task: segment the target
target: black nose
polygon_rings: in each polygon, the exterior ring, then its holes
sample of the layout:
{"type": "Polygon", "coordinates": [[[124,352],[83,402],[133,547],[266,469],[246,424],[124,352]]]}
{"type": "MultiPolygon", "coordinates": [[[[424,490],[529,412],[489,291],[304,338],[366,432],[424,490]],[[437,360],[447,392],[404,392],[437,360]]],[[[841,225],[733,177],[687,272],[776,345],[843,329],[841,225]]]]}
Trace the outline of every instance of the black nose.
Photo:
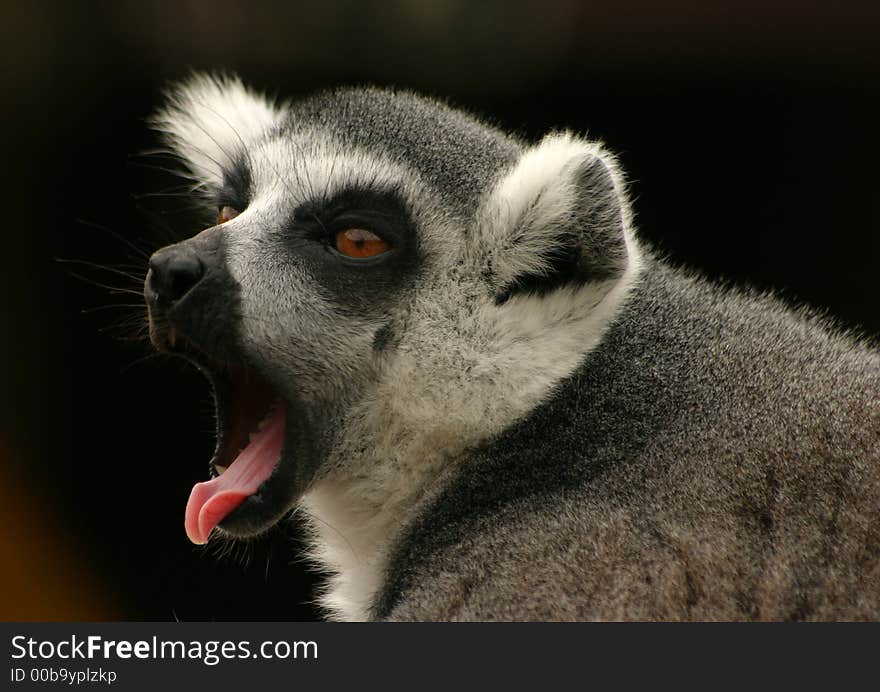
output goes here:
{"type": "Polygon", "coordinates": [[[156,252],[150,259],[149,264],[150,271],[147,280],[147,286],[150,299],[154,302],[167,307],[184,297],[200,280],[204,274],[204,265],[193,249],[185,246],[173,246],[156,252]]]}

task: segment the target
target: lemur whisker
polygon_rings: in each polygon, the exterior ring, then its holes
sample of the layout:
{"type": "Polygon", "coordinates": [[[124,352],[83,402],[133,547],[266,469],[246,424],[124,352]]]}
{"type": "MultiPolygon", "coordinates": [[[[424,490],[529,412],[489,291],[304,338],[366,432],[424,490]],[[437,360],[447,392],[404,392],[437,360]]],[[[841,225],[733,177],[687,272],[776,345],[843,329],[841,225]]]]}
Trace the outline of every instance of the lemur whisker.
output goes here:
{"type": "Polygon", "coordinates": [[[338,150],[334,150],[331,160],[330,170],[326,178],[322,192],[321,199],[322,202],[326,202],[329,197],[328,193],[330,184],[336,179],[336,168],[340,155],[338,150]]]}
{"type": "Polygon", "coordinates": [[[193,174],[182,168],[172,168],[140,162],[129,161],[130,166],[146,170],[150,170],[165,173],[180,178],[196,181],[197,179],[193,174]]]}
{"type": "Polygon", "coordinates": [[[112,286],[89,278],[81,275],[74,272],[70,272],[70,276],[91,285],[108,290],[112,294],[128,294],[140,297],[142,296],[142,292],[136,290],[112,286]]]}
{"type": "MultiPolygon", "coordinates": [[[[225,116],[216,109],[202,101],[200,105],[224,122],[227,127],[235,136],[237,138],[241,148],[239,155],[243,154],[247,155],[248,147],[244,140],[236,129],[225,116]]],[[[224,153],[230,161],[235,161],[234,157],[230,156],[229,152],[224,150],[222,146],[215,140],[213,140],[216,145],[224,151],[224,153]]]]}
{"type": "Polygon", "coordinates": [[[173,243],[178,241],[179,237],[167,220],[162,217],[162,215],[140,204],[135,204],[136,210],[144,216],[147,217],[154,226],[165,238],[166,242],[173,243]]]}
{"type": "Polygon", "coordinates": [[[74,221],[83,226],[104,232],[125,245],[139,256],[145,259],[149,259],[149,253],[146,249],[141,248],[125,237],[106,226],[94,222],[90,222],[79,218],[74,221]]]}
{"type": "Polygon", "coordinates": [[[80,314],[89,314],[114,309],[124,309],[139,308],[143,309],[144,305],[141,303],[121,303],[117,304],[113,304],[91,307],[80,310],[80,314]]]}
{"type": "Polygon", "coordinates": [[[69,258],[60,258],[56,257],[54,261],[64,264],[77,264],[119,275],[138,283],[143,283],[143,275],[137,275],[122,269],[85,260],[69,258]]]}
{"type": "Polygon", "coordinates": [[[162,359],[163,354],[155,352],[154,353],[150,353],[138,358],[127,364],[119,371],[120,375],[124,375],[130,370],[137,366],[142,364],[149,360],[162,359]]]}
{"type": "MultiPolygon", "coordinates": [[[[240,152],[233,154],[222,145],[219,141],[201,122],[193,121],[193,125],[205,134],[217,147],[226,158],[229,164],[234,163],[239,156],[246,153],[246,151],[240,152]]],[[[200,149],[200,153],[217,166],[218,171],[222,172],[228,169],[228,165],[225,165],[213,156],[200,149]]],[[[213,109],[208,108],[203,102],[199,105],[206,108],[214,113],[213,109]]]]}

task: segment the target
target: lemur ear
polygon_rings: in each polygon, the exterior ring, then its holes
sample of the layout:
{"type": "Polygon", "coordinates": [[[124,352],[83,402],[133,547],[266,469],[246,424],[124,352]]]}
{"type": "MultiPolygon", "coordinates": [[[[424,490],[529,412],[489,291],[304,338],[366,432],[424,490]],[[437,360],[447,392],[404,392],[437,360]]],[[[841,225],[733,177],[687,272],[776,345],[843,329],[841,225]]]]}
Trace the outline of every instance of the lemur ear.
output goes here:
{"type": "Polygon", "coordinates": [[[216,186],[222,184],[224,170],[229,170],[236,164],[250,144],[280,121],[286,109],[273,103],[269,99],[246,88],[238,77],[197,74],[169,90],[167,104],[151,120],[151,125],[160,132],[173,153],[180,157],[199,186],[216,186]]]}
{"type": "Polygon", "coordinates": [[[622,180],[613,158],[598,145],[566,133],[549,135],[523,154],[515,166],[497,185],[487,200],[482,212],[484,272],[495,292],[497,302],[503,302],[515,294],[549,291],[561,286],[613,279],[625,271],[628,260],[627,240],[630,216],[622,180]]]}

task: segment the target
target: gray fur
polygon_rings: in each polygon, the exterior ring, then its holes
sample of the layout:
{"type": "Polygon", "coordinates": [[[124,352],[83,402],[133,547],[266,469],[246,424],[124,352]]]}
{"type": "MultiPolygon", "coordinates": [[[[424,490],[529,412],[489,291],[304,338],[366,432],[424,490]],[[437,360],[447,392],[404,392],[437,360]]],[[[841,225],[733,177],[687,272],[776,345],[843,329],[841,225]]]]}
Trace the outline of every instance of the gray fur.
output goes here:
{"type": "Polygon", "coordinates": [[[349,619],[728,619],[880,618],[880,356],[868,346],[772,299],[717,286],[669,267],[636,241],[621,171],[602,145],[562,132],[530,146],[443,104],[409,95],[372,89],[335,91],[295,104],[275,105],[232,79],[197,78],[177,88],[156,122],[205,199],[215,204],[232,169],[246,169],[249,202],[238,217],[202,233],[222,235],[225,271],[238,290],[234,348],[297,408],[281,463],[296,466],[288,510],[299,505],[311,519],[314,559],[331,574],[323,603],[333,617],[349,619]],[[391,195],[405,207],[412,227],[405,262],[394,277],[343,270],[337,278],[307,239],[296,236],[297,214],[355,188],[391,195]]]}
{"type": "Polygon", "coordinates": [[[397,550],[376,615],[394,619],[878,619],[880,607],[880,356],[852,339],[833,333],[812,316],[794,313],[772,299],[725,290],[652,261],[616,323],[580,369],[560,387],[555,397],[522,422],[476,452],[438,499],[420,515],[397,550]]]}

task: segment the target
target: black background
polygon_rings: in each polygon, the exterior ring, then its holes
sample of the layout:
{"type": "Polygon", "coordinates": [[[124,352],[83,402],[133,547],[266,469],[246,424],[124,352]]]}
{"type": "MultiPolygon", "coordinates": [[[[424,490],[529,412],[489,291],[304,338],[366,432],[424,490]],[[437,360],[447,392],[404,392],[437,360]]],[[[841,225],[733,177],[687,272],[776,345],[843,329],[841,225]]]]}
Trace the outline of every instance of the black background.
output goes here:
{"type": "Polygon", "coordinates": [[[158,143],[144,124],[167,84],[194,69],[235,70],[249,83],[287,99],[338,84],[397,85],[440,96],[532,138],[562,126],[602,139],[619,155],[630,176],[641,234],[675,260],[711,275],[763,288],[823,309],[870,335],[880,335],[876,271],[879,240],[875,189],[880,158],[878,13],[872,4],[829,7],[800,2],[590,4],[552,0],[530,3],[401,0],[345,3],[123,2],[2,4],[4,159],[3,381],[1,454],[2,619],[312,619],[313,576],[304,569],[297,526],[279,527],[265,539],[219,555],[186,542],[182,511],[192,484],[204,479],[213,444],[208,388],[195,372],[151,353],[143,338],[144,313],[137,294],[111,292],[97,283],[139,292],[148,252],[200,230],[185,197],[156,194],[181,191],[180,182],[160,169],[170,162],[137,155],[158,143]],[[79,260],[132,273],[130,278],[98,267],[56,260],[79,260]]]}

